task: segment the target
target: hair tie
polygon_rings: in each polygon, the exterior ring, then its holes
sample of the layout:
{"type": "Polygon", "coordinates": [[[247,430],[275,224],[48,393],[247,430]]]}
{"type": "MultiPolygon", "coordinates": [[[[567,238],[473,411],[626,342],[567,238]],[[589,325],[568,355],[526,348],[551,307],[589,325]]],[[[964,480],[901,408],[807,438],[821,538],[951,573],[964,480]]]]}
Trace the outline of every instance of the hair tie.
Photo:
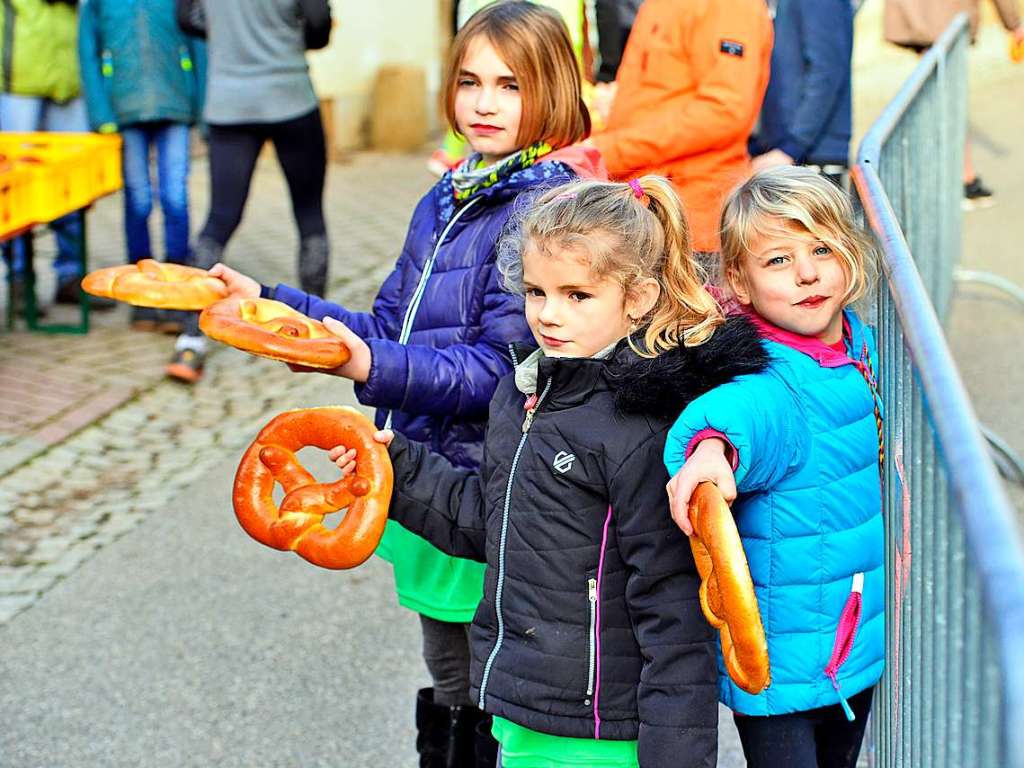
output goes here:
{"type": "Polygon", "coordinates": [[[641,185],[637,179],[631,179],[628,183],[632,190],[635,196],[645,207],[649,207],[650,199],[643,189],[641,185]]]}

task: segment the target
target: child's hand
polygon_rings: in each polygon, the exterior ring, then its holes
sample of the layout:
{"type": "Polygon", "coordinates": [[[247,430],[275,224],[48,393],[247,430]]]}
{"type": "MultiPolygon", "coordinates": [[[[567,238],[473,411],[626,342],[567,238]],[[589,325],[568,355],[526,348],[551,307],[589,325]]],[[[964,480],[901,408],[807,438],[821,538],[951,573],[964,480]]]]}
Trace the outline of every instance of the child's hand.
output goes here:
{"type": "Polygon", "coordinates": [[[221,263],[216,263],[209,271],[209,275],[220,279],[227,287],[229,297],[250,298],[259,298],[261,287],[257,281],[221,263]]]}
{"type": "Polygon", "coordinates": [[[320,369],[294,364],[288,364],[289,368],[294,372],[302,373],[315,372],[338,376],[350,379],[358,383],[365,383],[368,378],[372,362],[372,353],[364,340],[339,321],[329,317],[324,317],[323,322],[326,328],[335,336],[341,339],[350,350],[351,356],[348,362],[334,369],[320,369]]]}
{"type": "Polygon", "coordinates": [[[669,497],[672,517],[680,529],[688,536],[693,535],[693,528],[689,516],[689,504],[693,491],[700,482],[709,481],[715,484],[726,501],[731,503],[736,497],[735,479],[731,465],[725,455],[726,444],[723,440],[716,438],[709,438],[701,441],[682,467],[666,486],[669,497]]]}
{"type": "MultiPolygon", "coordinates": [[[[342,479],[355,471],[357,451],[354,449],[350,449],[343,445],[332,448],[327,455],[340,469],[342,479]]],[[[394,437],[393,430],[379,430],[374,433],[373,437],[375,441],[382,444],[386,447],[389,446],[394,437]]]]}

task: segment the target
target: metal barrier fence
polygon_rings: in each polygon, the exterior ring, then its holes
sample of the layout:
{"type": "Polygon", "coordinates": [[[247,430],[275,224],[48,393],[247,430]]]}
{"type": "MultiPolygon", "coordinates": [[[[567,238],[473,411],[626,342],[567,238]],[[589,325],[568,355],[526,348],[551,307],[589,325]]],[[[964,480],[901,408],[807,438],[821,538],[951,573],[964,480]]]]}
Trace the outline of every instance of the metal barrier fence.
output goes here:
{"type": "Polygon", "coordinates": [[[877,694],[868,749],[868,762],[881,768],[947,766],[959,768],[1024,768],[1024,665],[1013,653],[1024,640],[1024,555],[1014,513],[989,456],[975,416],[943,336],[940,320],[949,309],[954,265],[960,254],[961,176],[966,119],[967,19],[962,14],[922,59],[914,73],[865,138],[852,175],[859,204],[883,251],[877,314],[886,441],[885,490],[887,593],[887,666],[877,694]]]}

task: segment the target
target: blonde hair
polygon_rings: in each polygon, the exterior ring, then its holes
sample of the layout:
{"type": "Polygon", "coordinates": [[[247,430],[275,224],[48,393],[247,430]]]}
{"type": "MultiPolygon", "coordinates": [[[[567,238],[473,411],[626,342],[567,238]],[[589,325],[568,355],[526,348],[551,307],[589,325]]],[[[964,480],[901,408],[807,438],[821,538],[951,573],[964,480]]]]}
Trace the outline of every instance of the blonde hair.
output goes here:
{"type": "Polygon", "coordinates": [[[867,294],[872,287],[876,276],[875,245],[869,234],[857,224],[849,197],[840,188],[813,169],[797,166],[782,166],[761,171],[733,190],[725,202],[721,220],[722,247],[721,256],[721,277],[725,278],[732,274],[741,275],[743,256],[751,252],[750,245],[754,237],[793,236],[787,225],[795,226],[830,248],[837,258],[847,278],[847,286],[842,306],[851,305],[867,294]]]}
{"type": "Polygon", "coordinates": [[[649,358],[681,344],[692,347],[706,342],[724,319],[720,307],[704,287],[705,275],[692,256],[688,226],[679,199],[667,179],[656,176],[646,176],[629,184],[579,180],[548,191],[526,210],[499,243],[498,266],[508,290],[523,294],[522,254],[528,246],[546,252],[552,246],[586,256],[593,275],[615,279],[628,296],[641,281],[653,278],[661,289],[656,304],[642,321],[648,323],[641,347],[630,335],[630,344],[638,354],[649,358]]]}
{"type": "Polygon", "coordinates": [[[462,64],[469,45],[480,36],[486,38],[515,76],[521,93],[522,111],[517,138],[520,148],[543,140],[556,149],[584,140],[590,133],[590,116],[581,96],[581,74],[565,22],[556,11],[527,2],[492,2],[469,18],[452,43],[442,95],[445,115],[453,130],[459,132],[455,117],[455,101],[462,64]]]}

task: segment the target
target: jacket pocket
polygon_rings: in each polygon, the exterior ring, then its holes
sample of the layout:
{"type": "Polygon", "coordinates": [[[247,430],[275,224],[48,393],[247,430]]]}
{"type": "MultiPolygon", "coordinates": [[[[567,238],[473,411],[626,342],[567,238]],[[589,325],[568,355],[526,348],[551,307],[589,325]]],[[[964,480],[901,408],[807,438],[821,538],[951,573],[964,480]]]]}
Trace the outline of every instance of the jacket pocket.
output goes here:
{"type": "Polygon", "coordinates": [[[597,602],[598,598],[597,589],[597,579],[592,577],[587,580],[587,587],[589,618],[588,649],[588,672],[585,704],[589,705],[594,692],[596,680],[597,650],[597,602]]]}
{"type": "Polygon", "coordinates": [[[832,684],[839,696],[840,703],[848,720],[855,721],[855,716],[841,690],[838,680],[838,671],[847,660],[852,650],[861,616],[864,573],[859,571],[853,575],[851,591],[840,615],[833,648],[829,662],[825,669],[825,675],[831,680],[832,684]]]}

